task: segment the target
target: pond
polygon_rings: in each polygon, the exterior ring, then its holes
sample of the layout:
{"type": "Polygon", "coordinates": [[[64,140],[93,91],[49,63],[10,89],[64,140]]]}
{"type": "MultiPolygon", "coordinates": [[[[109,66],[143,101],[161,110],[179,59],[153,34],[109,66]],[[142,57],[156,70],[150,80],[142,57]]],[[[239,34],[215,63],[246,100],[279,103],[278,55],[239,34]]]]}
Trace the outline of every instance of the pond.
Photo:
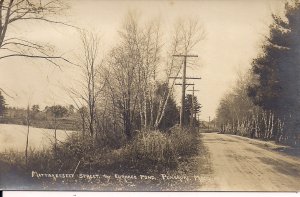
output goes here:
{"type": "MultiPolygon", "coordinates": [[[[26,144],[27,126],[20,125],[4,124],[0,124],[0,152],[3,152],[7,150],[22,151],[26,150],[25,149],[26,144]]],[[[32,149],[38,150],[42,150],[44,148],[49,148],[54,141],[54,131],[53,129],[49,129],[39,128],[30,127],[29,138],[29,147],[32,149]]],[[[67,139],[67,137],[76,131],[57,130],[57,140],[58,140],[62,142],[67,139]]]]}

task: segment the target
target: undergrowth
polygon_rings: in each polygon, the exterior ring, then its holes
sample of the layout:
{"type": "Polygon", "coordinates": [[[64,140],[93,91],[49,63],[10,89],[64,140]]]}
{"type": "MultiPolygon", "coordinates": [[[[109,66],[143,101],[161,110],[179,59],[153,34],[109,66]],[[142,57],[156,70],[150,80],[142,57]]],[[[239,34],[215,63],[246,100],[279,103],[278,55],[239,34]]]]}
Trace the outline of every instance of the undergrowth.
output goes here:
{"type": "Polygon", "coordinates": [[[94,140],[87,138],[82,139],[82,137],[75,134],[71,135],[65,142],[59,142],[55,151],[54,147],[50,149],[38,150],[30,150],[28,156],[28,166],[25,165],[25,157],[23,152],[7,151],[1,159],[12,165],[24,170],[25,172],[30,173],[33,171],[44,173],[104,173],[108,174],[119,173],[142,173],[147,174],[152,173],[165,173],[170,170],[174,170],[182,159],[190,157],[198,153],[198,133],[190,129],[182,129],[178,127],[174,127],[169,132],[153,131],[143,131],[139,132],[129,141],[119,148],[111,148],[98,143],[94,140]]]}

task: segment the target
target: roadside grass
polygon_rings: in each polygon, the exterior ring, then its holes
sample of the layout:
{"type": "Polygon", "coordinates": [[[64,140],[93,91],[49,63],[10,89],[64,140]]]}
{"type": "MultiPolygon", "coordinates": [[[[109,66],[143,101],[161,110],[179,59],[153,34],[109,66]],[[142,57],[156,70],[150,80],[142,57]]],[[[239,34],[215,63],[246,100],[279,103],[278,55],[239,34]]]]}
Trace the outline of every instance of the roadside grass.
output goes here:
{"type": "Polygon", "coordinates": [[[171,190],[188,191],[198,189],[201,185],[198,179],[193,179],[194,175],[202,174],[206,174],[210,171],[205,164],[205,156],[207,153],[201,141],[198,133],[191,129],[186,129],[182,130],[177,127],[173,127],[168,133],[159,131],[148,131],[138,132],[133,139],[119,148],[109,148],[109,146],[97,145],[91,140],[87,139],[83,140],[74,134],[65,142],[58,145],[55,154],[54,149],[45,149],[40,151],[32,150],[29,151],[28,166],[25,165],[25,161],[24,154],[11,151],[6,153],[1,159],[13,166],[24,171],[25,176],[31,176],[31,172],[34,171],[41,173],[58,174],[62,173],[67,174],[98,174],[110,176],[111,180],[105,181],[98,179],[39,179],[31,178],[33,189],[74,189],[79,190],[124,191],[164,191],[171,190]],[[188,180],[183,179],[176,179],[176,177],[193,177],[188,180]],[[171,177],[168,181],[166,177],[171,177]]]}

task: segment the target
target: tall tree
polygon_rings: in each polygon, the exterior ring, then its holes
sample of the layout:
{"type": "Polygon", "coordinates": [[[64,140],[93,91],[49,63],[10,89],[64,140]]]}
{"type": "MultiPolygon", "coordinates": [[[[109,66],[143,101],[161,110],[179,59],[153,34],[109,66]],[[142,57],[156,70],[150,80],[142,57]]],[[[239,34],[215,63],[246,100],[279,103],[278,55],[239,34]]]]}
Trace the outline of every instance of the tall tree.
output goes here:
{"type": "Polygon", "coordinates": [[[273,22],[270,26],[270,32],[269,36],[266,36],[265,42],[262,47],[262,53],[257,58],[253,60],[252,67],[252,71],[257,79],[256,84],[250,86],[248,90],[249,95],[257,105],[264,107],[262,109],[273,111],[275,115],[285,122],[284,133],[277,133],[277,137],[283,135],[287,138],[291,138],[298,134],[300,123],[300,103],[299,99],[300,91],[300,64],[299,66],[300,58],[300,4],[298,0],[294,0],[293,2],[287,2],[285,5],[285,18],[273,14],[273,22]]]}
{"type": "Polygon", "coordinates": [[[138,22],[137,17],[134,13],[129,13],[125,18],[120,32],[121,44],[114,48],[110,53],[111,58],[109,61],[110,70],[109,75],[111,85],[109,85],[111,92],[113,92],[115,99],[115,103],[119,112],[123,120],[124,132],[128,139],[131,139],[132,136],[133,122],[138,103],[139,88],[138,81],[139,81],[138,74],[138,69],[142,63],[141,60],[141,54],[139,50],[140,46],[140,34],[138,22]]]}
{"type": "MultiPolygon", "coordinates": [[[[100,58],[100,38],[98,34],[92,32],[84,31],[83,29],[80,33],[82,51],[82,55],[80,55],[79,66],[80,71],[82,79],[77,81],[78,83],[74,89],[74,87],[68,90],[69,93],[80,113],[82,118],[86,119],[88,126],[89,133],[91,137],[96,137],[96,130],[97,106],[97,102],[104,87],[105,83],[105,79],[101,75],[103,67],[103,59],[100,58]],[[86,111],[81,109],[87,109],[87,114],[82,114],[86,111]]],[[[82,119],[83,123],[82,124],[84,125],[85,120],[82,119]]]]}

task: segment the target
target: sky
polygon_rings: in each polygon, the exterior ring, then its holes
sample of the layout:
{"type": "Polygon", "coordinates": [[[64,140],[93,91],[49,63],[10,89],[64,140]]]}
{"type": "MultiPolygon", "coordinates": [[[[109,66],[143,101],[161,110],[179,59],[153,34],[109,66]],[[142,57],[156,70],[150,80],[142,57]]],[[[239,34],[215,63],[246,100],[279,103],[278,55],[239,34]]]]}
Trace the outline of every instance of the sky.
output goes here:
{"type": "MultiPolygon", "coordinates": [[[[153,1],[135,1],[75,0],[69,0],[70,8],[61,18],[69,23],[99,33],[101,37],[101,50],[104,55],[117,42],[118,34],[123,18],[129,10],[136,10],[143,21],[159,16],[166,38],[177,18],[194,18],[198,19],[205,31],[206,35],[193,52],[198,55],[198,66],[190,65],[187,70],[187,76],[199,77],[203,79],[195,81],[195,89],[199,90],[195,94],[203,107],[200,118],[207,121],[209,116],[214,119],[220,100],[224,94],[232,88],[239,73],[245,72],[250,69],[251,61],[258,54],[263,37],[268,34],[268,25],[272,22],[271,13],[282,13],[284,2],[279,0],[208,0],[186,1],[153,1]]],[[[5,98],[10,106],[23,107],[29,103],[43,106],[55,104],[70,104],[71,101],[64,89],[69,86],[73,86],[74,82],[79,76],[75,68],[67,64],[62,66],[62,70],[44,61],[20,58],[0,59],[0,87],[7,91],[13,98],[5,98]]],[[[57,51],[74,60],[80,52],[78,33],[72,28],[35,22],[28,22],[15,25],[8,30],[8,35],[16,35],[36,41],[49,43],[56,47],[57,51]]],[[[180,87],[176,87],[175,95],[179,103],[180,93],[180,87]]]]}

